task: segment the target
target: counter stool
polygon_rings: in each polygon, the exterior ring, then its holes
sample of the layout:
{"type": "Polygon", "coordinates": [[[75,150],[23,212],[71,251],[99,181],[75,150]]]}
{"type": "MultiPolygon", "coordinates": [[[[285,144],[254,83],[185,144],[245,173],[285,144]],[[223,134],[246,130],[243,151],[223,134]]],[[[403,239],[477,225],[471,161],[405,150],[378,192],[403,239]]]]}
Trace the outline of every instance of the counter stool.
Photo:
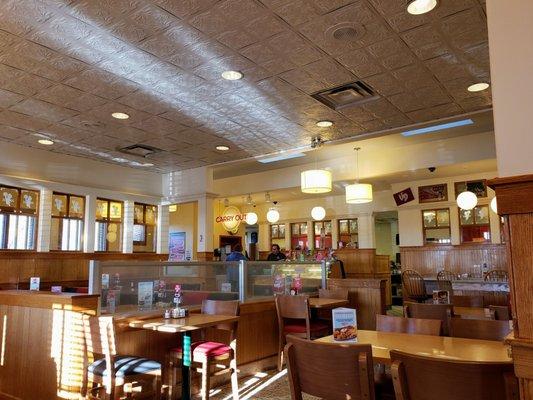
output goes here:
{"type": "MultiPolygon", "coordinates": [[[[236,337],[238,321],[227,324],[220,324],[208,329],[227,336],[228,341],[222,342],[210,341],[202,340],[191,344],[192,363],[196,365],[196,371],[202,374],[201,387],[201,392],[202,400],[209,400],[210,380],[211,375],[216,376],[224,374],[231,373],[231,383],[233,400],[238,400],[238,383],[236,353],[236,337]],[[211,374],[212,367],[221,368],[211,374]]],[[[239,315],[239,301],[207,300],[202,301],[202,314],[237,316],[239,315]]],[[[171,386],[175,388],[177,372],[181,365],[183,353],[182,348],[178,347],[171,350],[169,354],[169,366],[171,369],[171,386]]],[[[203,340],[205,337],[205,330],[202,330],[203,340]]]]}
{"type": "Polygon", "coordinates": [[[276,295],[275,300],[279,330],[278,365],[278,370],[281,371],[283,364],[283,349],[286,343],[286,336],[291,335],[304,338],[309,340],[327,335],[329,332],[329,324],[318,321],[311,321],[310,316],[309,300],[308,296],[300,295],[295,296],[287,295],[276,295]]]}
{"type": "Polygon", "coordinates": [[[95,316],[83,315],[83,322],[86,353],[82,390],[82,394],[86,399],[89,392],[89,398],[94,398],[94,392],[105,389],[105,399],[120,399],[118,387],[124,391],[125,384],[147,380],[152,381],[152,398],[159,399],[161,395],[161,364],[156,361],[136,356],[121,356],[116,354],[116,339],[112,316],[95,316]],[[93,362],[89,363],[89,354],[100,357],[93,362]]]}

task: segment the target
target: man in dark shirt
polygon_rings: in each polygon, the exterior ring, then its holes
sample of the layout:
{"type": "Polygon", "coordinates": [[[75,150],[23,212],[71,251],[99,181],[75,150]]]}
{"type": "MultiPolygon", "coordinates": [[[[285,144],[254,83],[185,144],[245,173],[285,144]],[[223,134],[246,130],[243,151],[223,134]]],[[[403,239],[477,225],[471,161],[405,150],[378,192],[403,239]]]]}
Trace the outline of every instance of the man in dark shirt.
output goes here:
{"type": "Polygon", "coordinates": [[[270,261],[278,261],[285,260],[286,258],[285,254],[283,254],[280,250],[280,246],[277,244],[273,244],[271,249],[271,253],[268,256],[267,260],[270,261]]]}

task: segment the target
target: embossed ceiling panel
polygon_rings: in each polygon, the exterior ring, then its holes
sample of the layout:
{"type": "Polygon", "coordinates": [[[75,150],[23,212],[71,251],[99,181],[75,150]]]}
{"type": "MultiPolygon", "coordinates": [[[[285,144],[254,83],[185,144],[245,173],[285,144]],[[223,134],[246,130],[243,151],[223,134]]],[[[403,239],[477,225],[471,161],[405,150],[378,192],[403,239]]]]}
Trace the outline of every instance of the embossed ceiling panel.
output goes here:
{"type": "Polygon", "coordinates": [[[470,93],[465,88],[475,82],[490,81],[486,19],[483,0],[443,0],[429,15],[413,16],[406,13],[407,0],[83,0],[2,0],[0,7],[0,140],[140,168],[149,161],[158,172],[183,169],[252,157],[309,144],[311,137],[319,135],[326,139],[340,139],[411,124],[491,108],[490,91],[470,93]],[[310,94],[361,79],[378,93],[381,99],[337,112],[314,100],[310,94]],[[118,148],[139,143],[164,149],[146,160],[119,153],[118,148]],[[219,75],[226,70],[239,70],[245,74],[241,81],[224,81],[219,75]],[[320,118],[335,121],[334,128],[320,129],[314,125],[320,118]],[[45,148],[36,142],[42,136],[53,138],[56,144],[45,148]],[[131,118],[122,121],[111,117],[111,112],[126,112],[131,118]],[[231,150],[220,154],[213,147],[226,144],[231,150]]]}

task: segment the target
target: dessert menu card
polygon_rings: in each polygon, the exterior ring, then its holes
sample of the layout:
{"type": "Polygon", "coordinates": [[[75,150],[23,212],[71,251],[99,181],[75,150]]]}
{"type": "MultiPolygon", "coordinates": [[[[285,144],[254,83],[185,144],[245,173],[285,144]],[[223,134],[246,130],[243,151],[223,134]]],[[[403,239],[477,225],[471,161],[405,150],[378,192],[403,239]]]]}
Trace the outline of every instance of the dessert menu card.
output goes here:
{"type": "Polygon", "coordinates": [[[348,308],[336,308],[332,310],[333,336],[335,341],[355,341],[357,337],[357,325],[356,310],[348,308]]]}

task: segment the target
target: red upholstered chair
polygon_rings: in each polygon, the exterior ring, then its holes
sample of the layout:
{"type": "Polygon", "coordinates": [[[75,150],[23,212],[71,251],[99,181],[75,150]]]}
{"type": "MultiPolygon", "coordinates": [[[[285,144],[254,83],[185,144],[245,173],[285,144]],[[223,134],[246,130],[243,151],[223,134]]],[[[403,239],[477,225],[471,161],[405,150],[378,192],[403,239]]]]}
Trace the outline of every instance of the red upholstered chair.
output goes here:
{"type": "Polygon", "coordinates": [[[278,318],[279,334],[278,363],[278,370],[281,371],[283,364],[283,348],[286,342],[286,335],[291,335],[301,337],[309,340],[315,338],[328,335],[329,325],[320,321],[311,321],[310,316],[309,297],[301,295],[297,296],[283,295],[277,295],[275,299],[277,314],[278,318]]]}
{"type": "MultiPolygon", "coordinates": [[[[201,389],[202,400],[208,400],[209,396],[211,369],[215,366],[219,370],[215,370],[214,375],[218,375],[231,373],[232,396],[234,400],[238,400],[238,385],[236,351],[236,335],[238,322],[226,324],[220,324],[211,329],[220,335],[225,334],[227,340],[223,342],[202,340],[191,344],[191,350],[193,367],[196,367],[196,371],[202,374],[201,389]]],[[[202,303],[202,314],[235,316],[239,315],[239,301],[204,300],[202,303]]],[[[177,371],[181,366],[182,348],[178,347],[170,351],[169,358],[169,365],[172,372],[172,380],[171,385],[175,387],[177,371]]]]}

